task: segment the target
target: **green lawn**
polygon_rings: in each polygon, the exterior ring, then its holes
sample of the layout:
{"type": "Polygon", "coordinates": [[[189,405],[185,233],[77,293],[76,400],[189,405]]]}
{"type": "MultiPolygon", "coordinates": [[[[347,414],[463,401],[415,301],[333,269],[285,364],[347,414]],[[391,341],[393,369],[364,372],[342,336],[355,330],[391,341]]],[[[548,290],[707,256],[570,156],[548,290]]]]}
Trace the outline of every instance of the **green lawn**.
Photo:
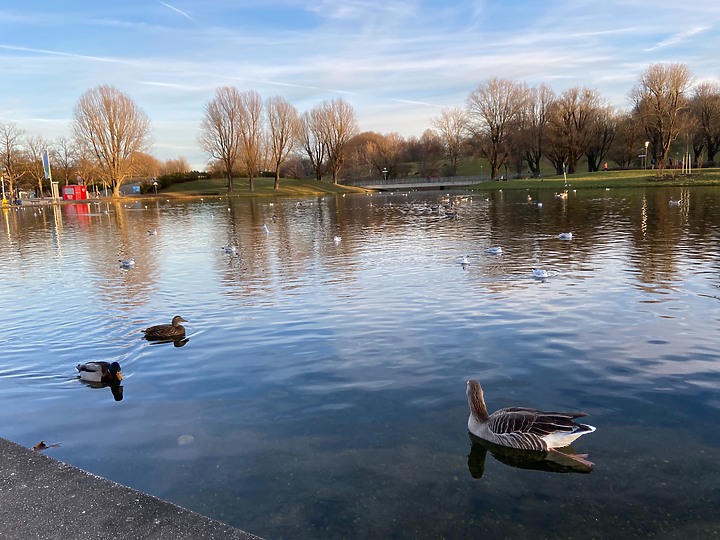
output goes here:
{"type": "MultiPolygon", "coordinates": [[[[473,186],[473,189],[486,190],[513,189],[550,189],[560,191],[568,187],[579,188],[634,187],[671,185],[675,186],[692,185],[720,185],[720,169],[704,169],[688,175],[679,174],[679,170],[666,170],[662,176],[658,176],[656,170],[628,170],[587,173],[578,173],[567,176],[567,185],[563,176],[546,176],[542,178],[518,179],[499,181],[489,181],[473,186]]],[[[273,191],[273,178],[260,178],[255,180],[255,190],[250,192],[247,178],[239,178],[234,181],[234,190],[232,196],[245,197],[280,196],[312,196],[337,193],[362,192],[367,190],[348,186],[336,185],[326,181],[318,182],[312,179],[281,179],[279,191],[273,191]]],[[[181,197],[186,196],[226,196],[226,179],[204,179],[195,181],[175,184],[160,192],[159,196],[181,197]]]]}
{"type": "Polygon", "coordinates": [[[635,187],[659,186],[714,185],[720,185],[720,168],[695,171],[688,175],[680,174],[678,169],[666,169],[660,177],[657,170],[636,170],[602,171],[591,173],[578,173],[567,176],[567,186],[563,176],[548,176],[541,178],[522,179],[503,181],[490,181],[474,186],[474,188],[486,190],[511,189],[547,189],[562,190],[570,186],[577,188],[635,187]]]}
{"type": "MultiPolygon", "coordinates": [[[[239,178],[234,180],[233,196],[255,197],[268,196],[297,196],[320,195],[336,193],[365,192],[364,189],[332,184],[331,182],[319,182],[309,179],[281,179],[279,191],[273,190],[274,178],[265,178],[254,179],[254,190],[249,192],[249,183],[247,178],[239,178]]],[[[175,184],[160,192],[159,195],[172,196],[214,196],[227,195],[227,181],[223,179],[203,179],[195,181],[175,184]]]]}

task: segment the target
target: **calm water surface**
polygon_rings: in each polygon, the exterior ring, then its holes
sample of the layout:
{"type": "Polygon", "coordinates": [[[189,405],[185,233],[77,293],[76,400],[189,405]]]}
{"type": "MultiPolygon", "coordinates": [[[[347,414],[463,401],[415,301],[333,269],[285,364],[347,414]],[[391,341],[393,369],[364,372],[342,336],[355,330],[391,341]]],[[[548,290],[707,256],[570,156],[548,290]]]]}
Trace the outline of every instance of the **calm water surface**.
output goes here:
{"type": "Polygon", "coordinates": [[[717,537],[720,500],[720,341],[717,330],[720,313],[720,189],[651,190],[570,191],[567,199],[531,192],[472,193],[461,201],[456,220],[442,214],[443,193],[367,195],[313,199],[207,200],[182,203],[163,200],[0,211],[0,435],[24,445],[60,442],[48,455],[268,538],[520,538],[717,537]],[[472,445],[467,432],[466,379],[481,379],[490,410],[513,405],[586,411],[597,431],[574,443],[596,466],[590,474],[562,474],[509,466],[472,445]],[[124,399],[115,402],[109,388],[92,388],[76,379],[74,365],[89,360],[120,361],[124,376],[124,399]],[[140,328],[169,321],[175,313],[186,317],[189,340],[183,347],[142,341],[140,328]],[[134,256],[137,267],[123,271],[117,260],[134,256]],[[532,279],[532,267],[548,269],[547,280],[532,279]],[[488,255],[485,248],[502,245],[503,255],[488,255]],[[238,255],[226,254],[221,246],[238,245],[238,255]],[[568,230],[574,234],[569,242],[556,237],[568,230]]]}

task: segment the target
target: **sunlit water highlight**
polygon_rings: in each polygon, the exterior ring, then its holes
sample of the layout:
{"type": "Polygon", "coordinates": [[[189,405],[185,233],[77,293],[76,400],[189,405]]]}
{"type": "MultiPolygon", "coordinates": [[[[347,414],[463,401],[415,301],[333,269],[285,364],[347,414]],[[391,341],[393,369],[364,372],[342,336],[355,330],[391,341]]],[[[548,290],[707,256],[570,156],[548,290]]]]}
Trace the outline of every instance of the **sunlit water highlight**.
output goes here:
{"type": "Polygon", "coordinates": [[[444,194],[428,193],[295,199],[209,200],[181,203],[161,199],[130,204],[98,204],[0,210],[0,435],[25,445],[60,442],[48,455],[269,538],[665,537],[718,535],[720,424],[718,321],[720,190],[707,188],[657,190],[570,191],[567,200],[542,192],[476,192],[459,201],[457,220],[444,214],[444,194]],[[487,457],[482,478],[474,478],[478,460],[467,435],[466,379],[481,379],[490,409],[514,405],[586,411],[598,431],[579,440],[574,447],[597,465],[590,475],[560,474],[514,468],[487,457]],[[90,388],[76,379],[74,365],[91,360],[119,361],[124,371],[124,400],[115,402],[109,388],[90,388]],[[142,341],[140,328],[170,320],[175,313],[186,317],[189,341],[183,347],[142,341]],[[134,257],[136,267],[122,270],[117,259],[134,257]],[[532,267],[547,269],[547,279],[533,279],[532,267]],[[501,256],[486,253],[490,246],[503,246],[501,256]],[[572,241],[558,238],[560,232],[573,232],[572,241]],[[221,249],[237,245],[236,255],[221,249]]]}

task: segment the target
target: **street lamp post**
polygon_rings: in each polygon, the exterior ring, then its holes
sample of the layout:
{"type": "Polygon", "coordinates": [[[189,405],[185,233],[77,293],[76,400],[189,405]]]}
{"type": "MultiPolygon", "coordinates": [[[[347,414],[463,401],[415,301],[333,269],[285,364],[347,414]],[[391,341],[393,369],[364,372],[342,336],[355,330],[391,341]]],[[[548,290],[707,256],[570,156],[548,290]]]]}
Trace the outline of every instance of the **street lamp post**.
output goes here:
{"type": "Polygon", "coordinates": [[[649,143],[649,141],[646,141],[644,146],[645,146],[644,158],[643,162],[644,162],[643,168],[646,169],[647,159],[647,155],[649,143]]]}
{"type": "Polygon", "coordinates": [[[0,176],[0,181],[2,185],[2,205],[6,205],[7,203],[5,190],[4,179],[4,175],[0,176]]]}
{"type": "Polygon", "coordinates": [[[388,178],[388,170],[385,166],[382,171],[383,175],[383,180],[386,182],[388,178]]]}

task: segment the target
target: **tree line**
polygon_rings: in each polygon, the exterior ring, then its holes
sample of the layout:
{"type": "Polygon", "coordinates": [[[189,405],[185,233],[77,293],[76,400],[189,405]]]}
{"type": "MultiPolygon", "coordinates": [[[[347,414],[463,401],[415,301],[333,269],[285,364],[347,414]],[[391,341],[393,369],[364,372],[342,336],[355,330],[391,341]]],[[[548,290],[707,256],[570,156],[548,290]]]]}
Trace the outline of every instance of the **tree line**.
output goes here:
{"type": "MultiPolygon", "coordinates": [[[[684,63],[650,64],[627,95],[632,105],[626,110],[617,110],[594,89],[576,86],[557,94],[547,85],[531,86],[519,81],[495,78],[483,82],[469,93],[465,107],[443,108],[420,137],[403,138],[399,133],[360,132],[354,107],[342,98],[327,100],[302,113],[281,96],[262,97],[257,91],[221,86],[204,106],[197,142],[208,158],[208,172],[226,177],[228,193],[234,191],[233,178],[247,177],[249,190],[253,190],[255,177],[273,173],[277,190],[282,176],[346,179],[381,174],[389,178],[411,174],[409,163],[414,163],[415,173],[424,176],[454,176],[463,159],[479,157],[488,161],[490,179],[512,173],[540,176],[542,163],[549,162],[557,174],[573,174],[584,160],[591,173],[609,161],[620,167],[631,167],[641,161],[661,171],[671,163],[673,145],[683,144],[697,167],[714,160],[720,148],[720,84],[714,82],[693,83],[692,73],[684,63]]],[[[126,178],[178,174],[190,171],[185,157],[161,162],[150,155],[150,120],[131,97],[112,86],[102,85],[83,94],[73,110],[72,139],[61,137],[52,142],[28,135],[14,124],[0,122],[0,166],[9,186],[34,184],[43,192],[42,150],[49,149],[56,179],[66,184],[74,178],[106,180],[116,196],[126,178]]]]}

